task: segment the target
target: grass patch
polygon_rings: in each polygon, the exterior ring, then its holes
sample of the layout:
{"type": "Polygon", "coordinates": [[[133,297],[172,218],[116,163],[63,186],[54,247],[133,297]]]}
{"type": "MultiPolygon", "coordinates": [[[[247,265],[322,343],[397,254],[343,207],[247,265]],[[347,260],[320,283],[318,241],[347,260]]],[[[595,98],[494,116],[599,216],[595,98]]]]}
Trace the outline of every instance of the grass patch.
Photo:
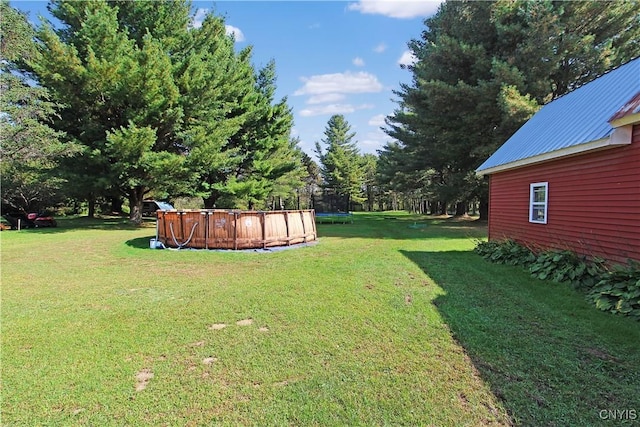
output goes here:
{"type": "Polygon", "coordinates": [[[515,268],[490,264],[472,252],[476,239],[487,234],[483,223],[421,217],[398,213],[357,215],[353,224],[319,224],[319,245],[274,253],[150,250],[148,246],[154,227],[133,228],[123,219],[63,219],[56,230],[40,229],[2,232],[2,425],[439,425],[601,425],[598,410],[638,408],[640,337],[637,323],[596,311],[572,290],[542,283],[515,268]]]}

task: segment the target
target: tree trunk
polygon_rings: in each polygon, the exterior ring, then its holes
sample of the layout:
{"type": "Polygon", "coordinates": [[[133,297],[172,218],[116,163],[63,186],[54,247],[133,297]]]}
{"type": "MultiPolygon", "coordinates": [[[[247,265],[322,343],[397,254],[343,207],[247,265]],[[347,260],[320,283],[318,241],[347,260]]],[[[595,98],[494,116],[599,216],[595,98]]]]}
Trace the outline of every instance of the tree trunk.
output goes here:
{"type": "Polygon", "coordinates": [[[122,214],[122,208],[123,202],[122,198],[118,197],[112,197],[111,200],[111,213],[116,214],[122,214]]]}
{"type": "Polygon", "coordinates": [[[90,194],[87,201],[88,205],[88,217],[91,218],[95,218],[96,203],[95,198],[93,194],[90,194]]]}
{"type": "Polygon", "coordinates": [[[447,205],[449,204],[445,201],[441,201],[440,204],[440,210],[439,214],[442,215],[446,215],[448,214],[447,209],[447,205]]]}
{"type": "Polygon", "coordinates": [[[479,209],[479,220],[482,220],[487,221],[489,217],[489,205],[488,200],[480,200],[479,209]]]}
{"type": "Polygon", "coordinates": [[[216,203],[220,196],[219,192],[215,191],[212,191],[208,197],[203,197],[204,205],[205,209],[213,209],[216,207],[216,203]]]}
{"type": "Polygon", "coordinates": [[[145,194],[144,187],[138,186],[129,190],[129,196],[130,214],[129,218],[132,223],[139,226],[142,222],[142,210],[144,195],[145,194]]]}
{"type": "Polygon", "coordinates": [[[466,216],[468,212],[467,211],[467,203],[465,202],[457,202],[456,205],[456,209],[455,216],[457,217],[462,216],[466,216]]]}

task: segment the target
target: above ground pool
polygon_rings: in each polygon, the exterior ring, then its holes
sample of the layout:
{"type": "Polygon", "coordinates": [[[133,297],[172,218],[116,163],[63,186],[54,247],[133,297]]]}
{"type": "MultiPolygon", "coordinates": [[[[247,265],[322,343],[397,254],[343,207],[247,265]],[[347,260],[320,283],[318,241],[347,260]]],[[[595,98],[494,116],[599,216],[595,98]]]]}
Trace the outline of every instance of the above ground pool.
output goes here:
{"type": "Polygon", "coordinates": [[[215,210],[177,210],[157,211],[156,236],[156,243],[173,248],[223,249],[233,250],[287,246],[314,241],[317,237],[314,210],[249,211],[213,209],[215,210]]]}

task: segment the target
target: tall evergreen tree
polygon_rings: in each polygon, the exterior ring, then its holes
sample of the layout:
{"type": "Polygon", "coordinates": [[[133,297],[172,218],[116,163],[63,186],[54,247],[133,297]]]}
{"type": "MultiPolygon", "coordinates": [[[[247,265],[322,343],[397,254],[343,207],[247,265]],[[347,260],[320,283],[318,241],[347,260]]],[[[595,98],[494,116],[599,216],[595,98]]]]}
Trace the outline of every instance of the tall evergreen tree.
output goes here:
{"type": "MultiPolygon", "coordinates": [[[[44,85],[52,89],[65,108],[55,126],[83,143],[86,148],[84,154],[74,166],[76,171],[87,174],[86,195],[90,202],[98,195],[119,191],[129,199],[132,221],[140,222],[143,197],[158,183],[153,172],[164,169],[164,175],[174,174],[173,181],[182,180],[186,171],[176,165],[183,162],[176,134],[183,115],[179,101],[179,92],[173,78],[171,59],[163,38],[152,34],[153,27],[147,29],[143,37],[137,40],[118,7],[105,1],[98,1],[82,3],[60,0],[52,3],[50,10],[64,25],[56,30],[50,25],[43,25],[38,34],[41,43],[40,56],[33,63],[34,69],[44,85]]],[[[175,3],[172,9],[175,17],[188,14],[188,6],[175,3]]],[[[131,11],[137,7],[140,3],[131,5],[131,11]]]]}
{"type": "Polygon", "coordinates": [[[322,141],[326,148],[324,152],[320,143],[316,141],[316,150],[320,163],[321,173],[323,180],[323,187],[330,197],[331,210],[341,209],[351,210],[354,202],[358,203],[363,201],[361,194],[364,177],[363,167],[356,143],[353,139],[356,133],[351,131],[351,127],[343,115],[333,115],[329,120],[325,129],[325,137],[322,141]]]}
{"type": "Polygon", "coordinates": [[[270,189],[269,196],[271,203],[271,209],[281,209],[290,208],[301,209],[300,190],[304,188],[307,170],[303,162],[305,153],[299,148],[299,138],[291,138],[288,145],[281,148],[279,152],[275,153],[271,161],[274,169],[281,169],[268,184],[270,189]]]}
{"type": "Polygon", "coordinates": [[[207,207],[212,207],[222,194],[252,203],[267,197],[272,180],[297,166],[285,152],[289,145],[291,114],[285,100],[273,104],[275,69],[272,63],[258,74],[251,64],[251,47],[235,52],[233,39],[227,35],[223,19],[209,14],[199,28],[190,27],[189,2],[183,1],[139,2],[98,0],[86,3],[62,0],[52,2],[51,12],[64,24],[56,28],[46,24],[39,32],[41,55],[33,65],[42,82],[53,90],[66,107],[55,125],[80,141],[86,148],[84,156],[72,167],[76,174],[85,178],[87,183],[83,188],[87,199],[119,192],[129,199],[132,220],[139,223],[143,197],[150,192],[177,195],[194,193],[202,196],[207,207]]]}
{"type": "Polygon", "coordinates": [[[299,194],[299,199],[305,199],[303,200],[299,200],[298,204],[299,208],[306,207],[316,209],[315,201],[317,193],[320,188],[322,181],[321,173],[319,165],[306,153],[302,152],[301,154],[304,171],[303,176],[303,187],[301,187],[299,194]]]}
{"type": "Polygon", "coordinates": [[[478,199],[483,200],[481,214],[486,212],[486,183],[474,177],[474,169],[544,103],[591,80],[608,69],[638,55],[639,19],[636,2],[535,2],[500,0],[496,2],[449,1],[442,4],[437,14],[425,21],[426,28],[421,38],[410,42],[409,46],[418,60],[410,69],[414,75],[412,85],[404,85],[395,93],[400,97],[399,107],[387,120],[387,133],[397,139],[410,161],[397,166],[405,173],[431,170],[433,174],[427,185],[443,203],[458,202],[457,213],[463,213],[467,200],[478,199]]]}
{"type": "Polygon", "coordinates": [[[258,95],[255,99],[255,104],[250,107],[248,119],[240,130],[231,140],[231,144],[241,152],[240,161],[232,178],[236,181],[235,191],[236,195],[245,200],[250,208],[262,201],[272,192],[274,184],[280,178],[286,179],[293,177],[289,173],[301,168],[301,160],[297,151],[297,139],[290,139],[291,128],[293,123],[293,116],[285,98],[275,103],[274,98],[276,87],[275,63],[271,61],[267,66],[260,70],[256,77],[255,89],[258,95]]]}
{"type": "Polygon", "coordinates": [[[0,188],[3,210],[36,210],[62,201],[61,188],[65,180],[56,173],[61,160],[77,152],[77,147],[70,142],[64,143],[64,134],[51,129],[51,118],[55,116],[57,107],[50,99],[48,91],[31,83],[33,77],[27,70],[25,62],[34,56],[36,51],[33,40],[35,33],[23,14],[8,5],[7,1],[1,0],[0,5],[0,155],[2,159],[0,165],[0,188]]]}
{"type": "Polygon", "coordinates": [[[366,210],[370,212],[375,210],[374,206],[379,194],[379,188],[377,180],[377,163],[378,159],[376,155],[370,154],[364,154],[361,159],[363,171],[363,176],[362,195],[365,200],[366,206],[366,210]]]}
{"type": "Polygon", "coordinates": [[[241,146],[235,142],[251,118],[260,99],[260,95],[257,91],[255,74],[250,62],[252,48],[246,48],[235,54],[233,40],[225,35],[224,21],[218,17],[208,15],[199,29],[189,31],[188,46],[178,64],[180,74],[179,83],[183,94],[182,103],[188,125],[181,134],[188,153],[187,160],[190,170],[194,173],[197,194],[203,197],[206,208],[214,208],[224,196],[228,201],[239,192],[238,176],[241,166],[252,147],[241,146]]]}

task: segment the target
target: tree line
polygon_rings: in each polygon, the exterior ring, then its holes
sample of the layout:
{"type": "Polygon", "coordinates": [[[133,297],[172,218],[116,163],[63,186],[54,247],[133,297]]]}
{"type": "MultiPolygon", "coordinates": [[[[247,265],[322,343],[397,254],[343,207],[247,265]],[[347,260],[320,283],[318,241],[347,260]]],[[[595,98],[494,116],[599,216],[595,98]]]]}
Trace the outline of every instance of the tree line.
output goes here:
{"type": "Polygon", "coordinates": [[[99,202],[110,201],[117,212],[127,199],[133,221],[140,222],[142,200],[150,195],[161,198],[185,195],[201,197],[205,207],[264,207],[270,199],[291,195],[293,189],[301,187],[306,173],[303,153],[290,135],[293,119],[286,98],[275,100],[276,78],[274,62],[258,70],[251,63],[252,47],[235,52],[233,37],[227,35],[223,19],[210,13],[196,29],[191,23],[189,2],[74,1],[56,0],[47,6],[60,25],[45,22],[34,30],[20,13],[2,1],[2,112],[2,192],[3,204],[11,206],[51,205],[63,198],[87,202],[90,217],[99,202]]]}
{"type": "Polygon", "coordinates": [[[310,207],[327,211],[408,209],[425,213],[466,213],[471,209],[486,213],[487,183],[476,177],[473,170],[545,103],[640,55],[640,19],[636,2],[572,2],[499,0],[492,2],[446,1],[425,24],[421,37],[407,43],[417,61],[408,67],[413,81],[396,89],[397,107],[383,129],[391,138],[376,155],[360,153],[349,124],[343,115],[332,116],[315,150],[318,162],[302,151],[291,133],[294,118],[286,98],[275,99],[276,73],[274,61],[257,70],[251,63],[252,46],[236,52],[233,37],[226,34],[224,19],[210,13],[197,28],[192,23],[189,2],[134,2],[123,0],[51,1],[48,8],[60,25],[44,22],[37,28],[30,26],[24,15],[0,0],[0,87],[1,188],[3,208],[31,209],[73,202],[86,204],[91,217],[99,205],[111,211],[120,211],[126,199],[133,222],[141,221],[142,199],[151,196],[162,199],[189,196],[201,199],[204,207],[270,209],[310,207]]]}
{"type": "Polygon", "coordinates": [[[620,2],[614,1],[521,1],[499,0],[494,2],[446,1],[434,16],[426,20],[421,37],[410,41],[409,46],[417,61],[409,67],[413,78],[411,84],[403,84],[395,93],[398,98],[397,108],[386,120],[386,133],[394,139],[379,152],[378,175],[381,185],[412,200],[414,209],[444,214],[453,207],[456,215],[464,215],[471,206],[479,206],[481,218],[487,215],[488,183],[475,175],[474,170],[544,104],[592,80],[607,71],[640,55],[640,17],[637,1],[620,2]]]}

